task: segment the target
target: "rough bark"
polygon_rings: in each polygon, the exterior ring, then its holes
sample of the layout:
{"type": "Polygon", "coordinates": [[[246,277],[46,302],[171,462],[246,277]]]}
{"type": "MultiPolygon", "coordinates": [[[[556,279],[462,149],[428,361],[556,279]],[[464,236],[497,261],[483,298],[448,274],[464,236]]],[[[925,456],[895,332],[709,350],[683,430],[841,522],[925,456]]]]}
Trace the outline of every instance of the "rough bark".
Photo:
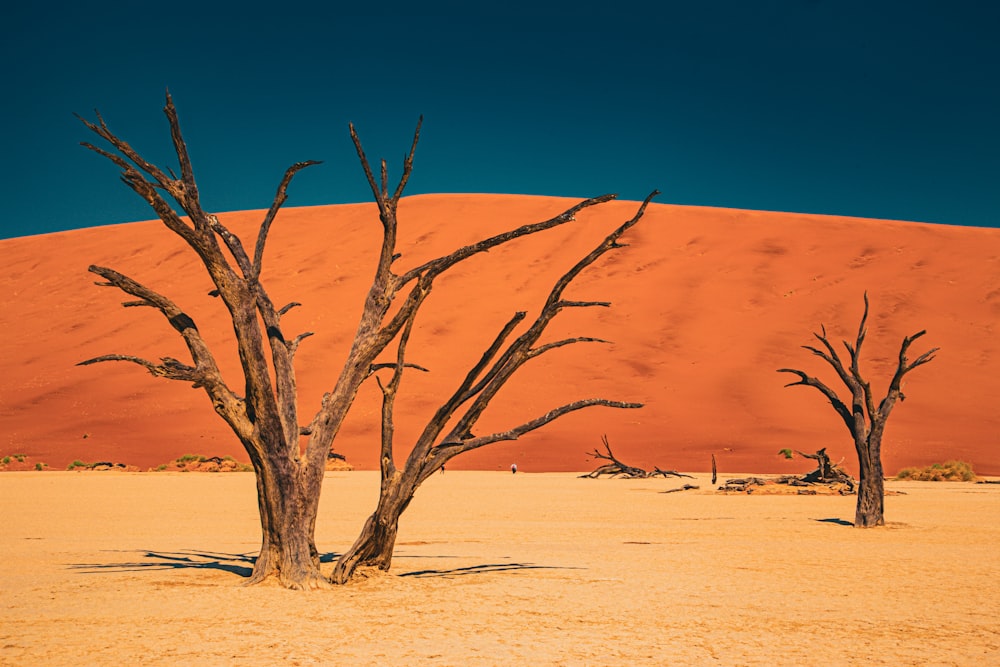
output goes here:
{"type": "Polygon", "coordinates": [[[855,342],[843,344],[848,353],[849,364],[845,364],[827,337],[825,327],[813,336],[820,342],[821,347],[803,346],[803,348],[820,357],[832,367],[850,393],[850,405],[839,397],[835,391],[818,379],[800,370],[787,368],[779,369],[778,372],[794,374],[800,379],[785,386],[813,386],[825,396],[851,433],[859,463],[859,479],[855,526],[868,527],[884,525],[884,477],[881,459],[881,445],[886,422],[896,402],[906,399],[901,389],[902,378],[912,370],[931,361],[939,348],[933,348],[910,362],[906,355],[912,343],[927,332],[923,330],[903,339],[898,356],[897,366],[884,398],[875,406],[870,384],[861,374],[859,363],[862,345],[866,335],[866,325],[869,309],[868,294],[864,294],[864,309],[855,342]]]}
{"type": "MultiPolygon", "coordinates": [[[[126,361],[140,365],[155,376],[190,382],[205,391],[217,413],[225,420],[244,446],[255,472],[263,543],[249,583],[274,577],[289,588],[316,588],[327,584],[320,572],[314,533],[325,465],[334,440],[361,385],[383,367],[375,360],[395,340],[400,339],[400,363],[387,365],[398,375],[409,365],[402,362],[403,339],[438,276],[460,262],[512,240],[574,221],[578,212],[615,198],[611,194],[584,200],[549,220],[528,224],[459,249],[396,275],[391,266],[400,256],[396,249],[398,204],[410,176],[420,132],[419,121],[396,188],[389,192],[386,162],[381,163],[380,179],[376,179],[352,124],[349,132],[378,207],[382,230],[382,245],[350,352],[332,389],[325,394],[313,418],[303,427],[299,422],[294,360],[299,345],[311,332],[286,337],[280,320],[297,302],[277,308],[266,293],[262,277],[267,239],[295,174],[317,161],[300,162],[288,168],[261,223],[251,252],[219,219],[203,210],[193,169],[172,98],[167,93],[165,110],[181,176],[153,165],[112,132],[98,113],[96,122],[79,119],[111,149],[84,143],[85,147],[107,158],[121,170],[122,180],[147,203],[171,232],[182,238],[198,256],[215,286],[210,295],[221,299],[232,320],[242,372],[239,394],[226,382],[192,318],[170,299],[108,267],[91,266],[89,270],[105,279],[98,285],[115,287],[135,298],[122,305],[156,307],[185,341],[193,363],[189,364],[169,357],[156,362],[130,355],[110,354],[87,360],[80,365],[109,361],[126,361]]],[[[579,339],[530,348],[536,339],[529,336],[516,354],[504,351],[504,364],[496,364],[476,386],[464,386],[461,401],[444,409],[448,416],[463,402],[478,395],[470,424],[506,378],[508,361],[515,367],[531,356],[579,339]]],[[[438,433],[429,427],[430,437],[420,442],[433,470],[459,451],[489,443],[482,439],[469,440],[453,433],[437,446],[431,441],[438,433]]],[[[496,436],[493,441],[513,438],[570,411],[591,405],[634,406],[596,399],[563,406],[543,418],[496,436]]],[[[386,502],[372,531],[377,534],[393,534],[402,508],[386,502]]],[[[549,308],[548,320],[561,308],[584,304],[556,300],[549,308]]],[[[385,492],[388,498],[406,496],[406,491],[385,492]]],[[[427,473],[422,467],[416,477],[421,481],[427,473]]]]}

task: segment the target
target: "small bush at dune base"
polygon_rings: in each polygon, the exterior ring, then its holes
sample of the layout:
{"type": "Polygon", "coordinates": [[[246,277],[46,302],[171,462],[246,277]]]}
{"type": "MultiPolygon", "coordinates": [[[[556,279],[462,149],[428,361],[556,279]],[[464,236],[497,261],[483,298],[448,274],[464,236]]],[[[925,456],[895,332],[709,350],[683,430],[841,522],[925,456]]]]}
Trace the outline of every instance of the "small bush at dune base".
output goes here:
{"type": "Polygon", "coordinates": [[[921,481],[976,481],[976,476],[971,465],[963,461],[953,461],[938,463],[922,468],[910,467],[902,469],[897,475],[897,479],[921,481]]]}

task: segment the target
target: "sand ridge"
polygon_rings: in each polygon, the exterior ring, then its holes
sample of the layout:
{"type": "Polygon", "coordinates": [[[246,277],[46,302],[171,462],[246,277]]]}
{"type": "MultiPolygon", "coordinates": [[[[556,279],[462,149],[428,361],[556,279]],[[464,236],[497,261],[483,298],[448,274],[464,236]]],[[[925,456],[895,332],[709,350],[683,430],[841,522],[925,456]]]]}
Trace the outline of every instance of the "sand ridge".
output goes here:
{"type": "MultiPolygon", "coordinates": [[[[785,447],[811,451],[823,447],[853,470],[849,434],[820,395],[806,388],[782,388],[789,378],[774,371],[786,365],[826,374],[823,364],[800,349],[824,323],[833,340],[853,338],[867,289],[873,307],[863,361],[877,393],[883,390],[903,335],[929,330],[913,352],[940,346],[939,358],[906,378],[905,396],[890,419],[884,450],[887,471],[952,458],[969,460],[981,474],[1000,474],[1000,415],[992,404],[1000,389],[1000,357],[994,328],[1000,314],[1000,230],[861,219],[654,204],[624,240],[630,246],[607,255],[577,280],[568,297],[612,301],[611,309],[575,309],[556,318],[547,339],[579,334],[611,340],[611,345],[576,345],[535,360],[502,392],[480,426],[480,431],[511,426],[573,399],[594,396],[646,403],[639,411],[587,410],[513,443],[494,445],[454,460],[453,469],[505,469],[515,460],[523,471],[591,469],[587,455],[606,433],[620,458],[642,467],[706,470],[714,452],[723,471],[795,472],[776,452],[785,447]]],[[[121,309],[122,294],[94,286],[87,264],[108,265],[170,296],[193,316],[231,379],[237,366],[226,315],[186,246],[154,221],[0,241],[6,270],[0,277],[0,321],[8,347],[0,359],[0,454],[25,453],[58,469],[75,459],[121,461],[146,469],[188,454],[246,457],[199,389],[155,378],[128,363],[75,367],[83,359],[107,353],[186,359],[182,342],[157,313],[145,308],[121,309]]],[[[415,326],[410,359],[433,372],[406,374],[398,404],[401,449],[515,310],[537,309],[554,279],[636,210],[636,202],[616,202],[581,213],[578,221],[475,258],[442,277],[415,326]]],[[[285,318],[287,332],[314,331],[296,356],[304,422],[333,383],[350,342],[373,266],[380,233],[374,204],[284,209],[273,229],[263,269],[274,302],[301,301],[285,318]]],[[[493,195],[420,195],[401,200],[399,271],[499,231],[551,217],[577,201],[563,198],[493,195]]],[[[335,446],[358,470],[377,467],[378,390],[366,385],[335,446]]],[[[221,215],[245,239],[252,238],[263,211],[221,215]]]]}

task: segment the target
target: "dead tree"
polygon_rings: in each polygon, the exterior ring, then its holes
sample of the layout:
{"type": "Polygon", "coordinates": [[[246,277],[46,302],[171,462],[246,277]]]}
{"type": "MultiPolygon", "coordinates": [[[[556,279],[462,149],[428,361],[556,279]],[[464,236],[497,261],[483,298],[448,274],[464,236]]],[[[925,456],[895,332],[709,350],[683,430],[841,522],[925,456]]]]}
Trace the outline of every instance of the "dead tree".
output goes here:
{"type": "Polygon", "coordinates": [[[826,448],[822,448],[814,454],[807,454],[796,449],[795,452],[804,458],[812,459],[816,461],[817,469],[801,477],[801,481],[809,483],[822,483],[845,482],[853,491],[854,485],[854,481],[852,477],[837,464],[832,463],[826,452],[826,448]]]}
{"type": "Polygon", "coordinates": [[[628,465],[616,458],[611,449],[607,436],[603,434],[602,439],[606,453],[603,454],[596,449],[590,455],[597,459],[611,462],[601,466],[589,473],[578,476],[582,478],[598,478],[602,476],[629,478],[672,477],[682,477],[693,478],[693,476],[670,470],[663,470],[656,466],[651,472],[640,468],[628,465]]]}
{"type": "Polygon", "coordinates": [[[827,338],[825,327],[813,334],[823,347],[802,346],[807,350],[823,359],[833,368],[850,393],[850,407],[829,387],[818,379],[800,370],[784,368],[777,371],[797,375],[800,379],[785,386],[813,386],[827,398],[852,435],[859,460],[859,479],[855,526],[868,527],[884,525],[884,474],[881,459],[881,442],[887,419],[896,402],[906,399],[900,388],[904,376],[914,369],[934,359],[934,353],[940,348],[934,348],[909,361],[906,355],[912,343],[926,333],[924,329],[903,339],[898,356],[898,363],[885,396],[876,407],[869,382],[862,377],[859,365],[862,344],[865,338],[869,304],[867,292],[864,296],[864,310],[854,345],[843,342],[849,356],[849,365],[845,366],[835,348],[827,338]]]}
{"type": "MultiPolygon", "coordinates": [[[[816,461],[816,469],[804,475],[786,475],[775,479],[776,483],[797,486],[809,486],[816,485],[837,486],[843,495],[854,493],[856,483],[852,476],[841,467],[842,460],[837,463],[832,463],[824,447],[813,454],[807,454],[798,450],[794,452],[801,456],[816,461]]],[[[787,450],[790,454],[793,450],[787,450]]]]}
{"type": "Polygon", "coordinates": [[[602,453],[595,448],[591,454],[595,459],[609,461],[609,463],[602,465],[590,473],[579,476],[582,478],[597,478],[603,476],[631,478],[644,478],[648,476],[648,472],[640,468],[628,465],[617,459],[613,453],[606,435],[602,435],[602,442],[604,445],[606,453],[602,453]]]}
{"type": "MultiPolygon", "coordinates": [[[[464,260],[515,239],[573,221],[578,212],[615,198],[611,194],[584,200],[549,220],[523,225],[396,274],[391,267],[397,259],[397,206],[410,176],[420,130],[419,122],[396,189],[389,191],[386,162],[382,160],[379,181],[375,179],[353,124],[349,131],[379,209],[382,232],[381,248],[352,346],[333,388],[323,396],[319,409],[304,426],[299,421],[294,356],[300,344],[311,332],[290,336],[283,331],[281,317],[299,303],[275,306],[262,282],[265,248],[269,233],[295,173],[318,162],[300,162],[288,168],[259,227],[253,248],[249,248],[214,215],[204,211],[174,104],[168,92],[165,109],[180,175],[152,164],[110,130],[99,113],[95,122],[79,119],[111,148],[82,144],[117,165],[125,183],[149,204],[163,223],[196,253],[216,287],[210,295],[221,299],[231,317],[243,375],[237,386],[227,383],[193,319],[173,300],[108,267],[92,266],[88,269],[104,279],[98,285],[116,287],[132,297],[124,306],[149,306],[159,310],[186,344],[192,363],[166,357],[157,362],[129,355],[109,354],[81,362],[125,361],[138,364],[157,377],[188,382],[206,392],[216,412],[225,420],[245,448],[256,474],[262,541],[249,583],[257,583],[273,576],[289,588],[317,588],[331,583],[321,573],[314,535],[318,505],[326,461],[334,440],[362,383],[382,367],[375,360],[394,340],[399,340],[398,360],[386,396],[391,397],[399,383],[406,337],[437,276],[464,260]],[[172,207],[171,200],[188,216],[186,220],[172,207]]],[[[503,352],[502,360],[480,382],[463,390],[461,398],[475,390],[476,417],[511,371],[528,359],[559,344],[503,352]]],[[[514,429],[511,438],[577,408],[591,406],[636,407],[630,404],[594,399],[559,408],[534,423],[514,429]]],[[[432,454],[442,460],[457,447],[470,448],[466,433],[457,433],[432,447],[432,454]]],[[[582,304],[557,300],[552,309],[582,304]]]]}
{"type": "Polygon", "coordinates": [[[406,321],[399,339],[392,375],[387,382],[377,381],[383,393],[380,466],[381,482],[379,502],[353,546],[339,558],[333,573],[334,583],[345,583],[360,565],[388,570],[391,564],[399,520],[420,485],[455,456],[496,442],[514,440],[567,414],[587,407],[640,408],[642,404],[595,398],[579,400],[556,407],[543,415],[503,431],[481,436],[474,435],[472,431],[487,406],[517,370],[527,362],[545,353],[576,343],[604,343],[608,341],[590,337],[574,337],[538,344],[540,337],[557,314],[567,308],[608,307],[611,303],[603,301],[574,301],[563,298],[564,291],[579,274],[607,252],[624,247],[618,239],[640,220],[650,200],[658,193],[654,191],[642,203],[634,216],[616,229],[556,281],[535,319],[522,334],[508,342],[515,329],[527,317],[525,312],[516,312],[505,325],[449,398],[432,416],[413,445],[402,467],[395,465],[394,404],[404,371],[410,365],[405,362],[406,348],[415,313],[406,321]]]}

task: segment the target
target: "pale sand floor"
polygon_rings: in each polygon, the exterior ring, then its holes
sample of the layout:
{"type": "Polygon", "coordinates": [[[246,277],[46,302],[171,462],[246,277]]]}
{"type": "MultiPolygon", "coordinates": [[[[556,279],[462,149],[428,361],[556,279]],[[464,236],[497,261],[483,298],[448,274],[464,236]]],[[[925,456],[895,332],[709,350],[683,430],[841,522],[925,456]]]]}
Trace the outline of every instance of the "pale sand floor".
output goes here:
{"type": "MultiPolygon", "coordinates": [[[[585,480],[566,474],[451,472],[430,479],[403,518],[393,573],[327,592],[298,593],[271,586],[241,587],[259,540],[252,475],[69,473],[47,472],[0,475],[0,663],[15,665],[505,665],[1000,665],[1000,486],[953,483],[889,483],[907,494],[886,498],[889,528],[861,531],[842,524],[853,518],[853,496],[728,496],[712,493],[704,475],[700,490],[666,495],[658,493],[690,480],[585,480]]],[[[377,494],[377,473],[330,473],[326,483],[317,536],[320,550],[341,551],[352,541],[377,494]]]]}

